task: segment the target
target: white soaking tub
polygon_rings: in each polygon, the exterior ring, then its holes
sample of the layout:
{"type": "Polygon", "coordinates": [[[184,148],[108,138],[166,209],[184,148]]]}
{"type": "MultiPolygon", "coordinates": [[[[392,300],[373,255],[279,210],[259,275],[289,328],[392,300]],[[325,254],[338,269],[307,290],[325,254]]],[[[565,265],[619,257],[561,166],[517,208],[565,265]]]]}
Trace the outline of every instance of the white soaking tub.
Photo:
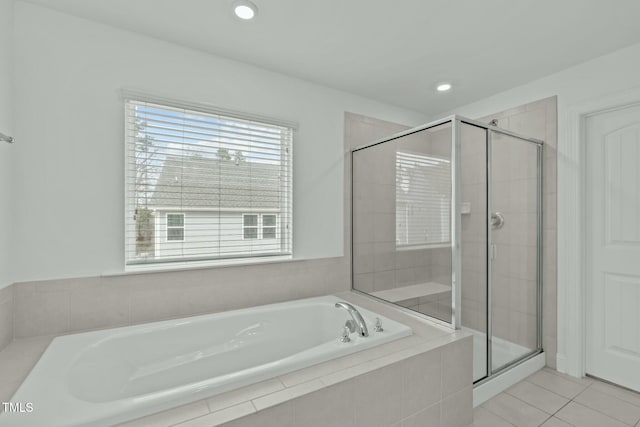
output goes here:
{"type": "Polygon", "coordinates": [[[29,413],[8,413],[0,415],[0,426],[20,427],[57,426],[108,426],[224,392],[413,334],[409,327],[358,307],[369,329],[370,337],[361,337],[351,334],[352,342],[344,343],[339,340],[346,321],[351,318],[346,310],[333,307],[340,298],[326,296],[207,315],[70,335],[55,338],[13,397],[12,402],[32,403],[33,411],[29,413]],[[382,320],[384,332],[375,332],[374,327],[376,316],[382,320]]]}

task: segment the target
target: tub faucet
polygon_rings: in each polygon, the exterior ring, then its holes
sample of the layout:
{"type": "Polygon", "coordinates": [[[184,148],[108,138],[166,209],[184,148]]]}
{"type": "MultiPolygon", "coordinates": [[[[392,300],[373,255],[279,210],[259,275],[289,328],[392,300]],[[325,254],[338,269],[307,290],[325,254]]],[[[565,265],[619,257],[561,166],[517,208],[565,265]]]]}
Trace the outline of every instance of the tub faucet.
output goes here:
{"type": "Polygon", "coordinates": [[[347,310],[351,316],[355,324],[358,335],[362,337],[369,337],[368,329],[364,320],[362,316],[358,310],[352,305],[346,302],[337,302],[335,305],[336,308],[343,308],[347,310]]]}

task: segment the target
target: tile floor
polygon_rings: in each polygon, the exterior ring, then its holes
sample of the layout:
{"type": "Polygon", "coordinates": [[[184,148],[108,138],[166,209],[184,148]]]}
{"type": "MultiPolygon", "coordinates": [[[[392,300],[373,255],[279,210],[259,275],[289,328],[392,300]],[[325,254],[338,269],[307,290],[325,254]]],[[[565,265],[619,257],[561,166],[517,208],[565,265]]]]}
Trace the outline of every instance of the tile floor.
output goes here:
{"type": "Polygon", "coordinates": [[[474,422],[471,427],[506,427],[510,426],[527,427],[532,426],[555,427],[620,427],[631,426],[640,427],[640,394],[604,382],[589,378],[580,379],[568,376],[551,369],[545,368],[474,409],[474,422]]]}

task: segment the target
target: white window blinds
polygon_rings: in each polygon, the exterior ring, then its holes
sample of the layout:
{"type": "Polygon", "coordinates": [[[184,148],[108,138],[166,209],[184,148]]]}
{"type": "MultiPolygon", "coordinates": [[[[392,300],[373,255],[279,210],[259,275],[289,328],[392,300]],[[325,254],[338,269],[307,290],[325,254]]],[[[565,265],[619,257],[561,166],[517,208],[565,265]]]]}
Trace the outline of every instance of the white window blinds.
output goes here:
{"type": "Polygon", "coordinates": [[[286,255],[291,254],[292,226],[292,127],[212,112],[206,108],[178,106],[132,99],[125,99],[126,172],[126,264],[137,264],[286,255]]]}
{"type": "Polygon", "coordinates": [[[450,241],[451,183],[450,160],[416,153],[404,152],[396,152],[396,246],[419,246],[445,244],[450,241]]]}

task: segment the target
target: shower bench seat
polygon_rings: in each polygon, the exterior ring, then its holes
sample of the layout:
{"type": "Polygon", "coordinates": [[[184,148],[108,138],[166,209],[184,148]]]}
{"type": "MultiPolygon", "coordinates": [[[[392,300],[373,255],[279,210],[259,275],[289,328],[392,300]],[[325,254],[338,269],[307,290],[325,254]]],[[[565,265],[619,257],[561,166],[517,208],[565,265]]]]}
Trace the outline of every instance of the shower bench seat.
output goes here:
{"type": "Polygon", "coordinates": [[[415,299],[423,299],[415,303],[417,303],[438,300],[442,297],[449,297],[451,292],[451,286],[444,285],[436,282],[426,282],[428,283],[423,283],[400,287],[371,293],[372,295],[390,302],[396,303],[403,305],[402,303],[415,299]]]}

